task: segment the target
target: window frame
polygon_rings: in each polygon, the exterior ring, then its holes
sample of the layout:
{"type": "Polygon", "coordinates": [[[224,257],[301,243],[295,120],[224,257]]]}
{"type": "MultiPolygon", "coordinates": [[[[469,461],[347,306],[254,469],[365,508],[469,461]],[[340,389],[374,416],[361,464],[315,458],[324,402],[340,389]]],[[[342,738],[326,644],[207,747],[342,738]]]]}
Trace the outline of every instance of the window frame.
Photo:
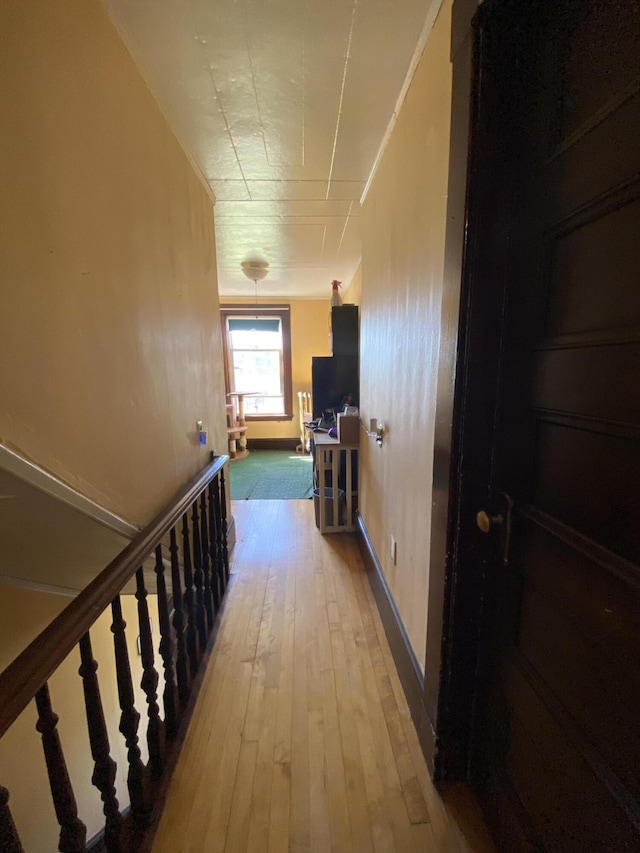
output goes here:
{"type": "Polygon", "coordinates": [[[230,304],[223,304],[220,309],[222,333],[225,387],[227,396],[232,392],[231,384],[230,353],[229,339],[227,323],[228,318],[240,316],[274,318],[280,319],[282,334],[284,414],[245,414],[246,422],[265,421],[289,421],[293,419],[292,368],[291,351],[290,304],[230,304]]]}

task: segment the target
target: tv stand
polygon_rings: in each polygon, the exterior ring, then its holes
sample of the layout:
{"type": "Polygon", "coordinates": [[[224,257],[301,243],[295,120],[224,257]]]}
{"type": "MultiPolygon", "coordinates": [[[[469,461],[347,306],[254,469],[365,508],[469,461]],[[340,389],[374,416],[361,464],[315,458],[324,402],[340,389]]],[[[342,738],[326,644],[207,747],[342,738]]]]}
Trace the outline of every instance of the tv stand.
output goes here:
{"type": "Polygon", "coordinates": [[[351,532],[355,530],[353,515],[353,475],[352,452],[358,452],[358,444],[343,443],[325,433],[315,432],[313,436],[314,448],[314,467],[318,492],[319,505],[318,510],[319,529],[322,534],[338,532],[351,532]],[[341,456],[345,454],[345,476],[344,480],[345,504],[341,524],[340,513],[341,509],[339,497],[339,480],[341,464],[341,456]],[[327,488],[332,489],[331,510],[333,524],[327,524],[327,488]],[[330,479],[330,486],[327,486],[327,479],[330,479]]]}

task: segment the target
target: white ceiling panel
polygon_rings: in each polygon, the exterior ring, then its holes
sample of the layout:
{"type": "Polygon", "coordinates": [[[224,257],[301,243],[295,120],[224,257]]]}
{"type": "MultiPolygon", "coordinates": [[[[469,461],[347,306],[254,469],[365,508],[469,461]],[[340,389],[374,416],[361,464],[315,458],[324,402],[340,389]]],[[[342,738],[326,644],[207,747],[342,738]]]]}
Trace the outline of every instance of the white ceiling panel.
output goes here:
{"type": "Polygon", "coordinates": [[[246,220],[254,218],[270,219],[323,217],[322,218],[344,217],[348,215],[353,202],[346,200],[306,200],[285,199],[275,202],[270,200],[258,201],[218,201],[216,205],[216,219],[219,224],[227,223],[231,219],[239,219],[246,220]]]}
{"type": "Polygon", "coordinates": [[[274,181],[248,180],[248,186],[251,194],[251,198],[257,201],[262,200],[271,200],[276,201],[289,199],[294,200],[320,200],[326,198],[327,190],[327,181],[297,180],[278,180],[274,181]]]}
{"type": "Polygon", "coordinates": [[[326,296],[333,277],[348,283],[360,261],[359,202],[378,155],[427,21],[432,21],[441,0],[201,0],[103,0],[177,136],[198,165],[217,198],[216,215],[219,285],[221,295],[245,295],[254,285],[242,276],[241,261],[256,257],[269,263],[269,275],[259,284],[263,295],[314,298],[326,296]]]}
{"type": "MultiPolygon", "coordinates": [[[[251,238],[246,234],[247,226],[244,221],[223,222],[217,230],[219,245],[233,262],[232,267],[241,275],[240,264],[246,257],[273,258],[279,259],[277,266],[284,267],[290,265],[313,260],[321,257],[323,240],[326,224],[323,220],[307,217],[304,222],[294,222],[281,219],[273,221],[248,219],[248,227],[252,232],[251,238]]],[[[276,264],[269,260],[270,268],[275,268],[276,264]]]]}
{"type": "Polygon", "coordinates": [[[208,180],[210,185],[218,202],[225,200],[231,201],[250,200],[252,196],[250,195],[249,188],[246,181],[240,180],[229,179],[225,180],[208,180]]]}
{"type": "Polygon", "coordinates": [[[365,181],[341,181],[333,180],[330,185],[328,194],[328,198],[333,199],[331,198],[347,199],[358,202],[359,208],[359,202],[365,187],[365,181]]]}
{"type": "Polygon", "coordinates": [[[360,233],[358,219],[351,216],[345,220],[343,231],[336,252],[336,261],[339,262],[349,263],[350,259],[359,254],[360,244],[360,233]]]}

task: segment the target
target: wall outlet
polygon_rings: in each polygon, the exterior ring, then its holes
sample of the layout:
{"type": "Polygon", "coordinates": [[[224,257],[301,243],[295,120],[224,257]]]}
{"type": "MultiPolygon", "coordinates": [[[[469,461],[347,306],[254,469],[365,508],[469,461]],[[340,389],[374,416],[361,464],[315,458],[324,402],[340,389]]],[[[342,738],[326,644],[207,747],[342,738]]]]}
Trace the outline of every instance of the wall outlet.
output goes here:
{"type": "Polygon", "coordinates": [[[393,565],[396,565],[397,549],[397,543],[395,538],[392,534],[390,537],[390,555],[393,565]]]}

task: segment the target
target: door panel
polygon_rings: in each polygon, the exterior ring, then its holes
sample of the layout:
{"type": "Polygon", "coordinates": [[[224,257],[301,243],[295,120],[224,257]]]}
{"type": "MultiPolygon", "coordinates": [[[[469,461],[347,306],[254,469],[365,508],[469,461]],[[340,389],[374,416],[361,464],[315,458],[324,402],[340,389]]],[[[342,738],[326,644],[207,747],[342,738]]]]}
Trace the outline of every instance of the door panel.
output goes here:
{"type": "Polygon", "coordinates": [[[499,340],[498,379],[476,375],[488,398],[483,411],[465,410],[466,456],[473,452],[472,437],[480,418],[494,411],[490,447],[476,448],[485,465],[471,466],[462,499],[463,553],[485,577],[471,773],[502,850],[640,852],[640,279],[640,3],[590,0],[523,3],[496,0],[485,5],[478,19],[479,74],[476,140],[472,153],[469,200],[470,230],[466,261],[470,311],[466,339],[469,363],[484,359],[481,343],[493,335],[499,340]],[[472,531],[471,501],[487,511],[505,491],[515,500],[508,566],[502,560],[507,532],[504,522],[486,536],[472,531]],[[500,194],[487,190],[493,179],[505,183],[500,194]],[[496,270],[502,270],[501,299],[497,298],[496,270]]]}
{"type": "MultiPolygon", "coordinates": [[[[585,742],[573,736],[561,709],[555,703],[535,674],[519,662],[508,669],[505,678],[505,691],[510,705],[525,711],[510,720],[507,773],[518,797],[525,807],[536,834],[538,848],[559,853],[570,851],[637,851],[637,835],[627,820],[622,806],[612,802],[611,794],[585,758],[585,742]]],[[[513,850],[512,846],[502,846],[505,851],[513,850]]]]}
{"type": "Polygon", "coordinates": [[[626,327],[640,322],[640,288],[627,299],[629,277],[640,268],[640,242],[637,238],[640,219],[640,200],[636,197],[603,213],[597,210],[589,210],[573,223],[554,238],[548,275],[550,290],[546,335],[551,338],[603,329],[612,330],[626,327]]]}
{"type": "Polygon", "coordinates": [[[624,93],[616,103],[607,105],[602,115],[594,115],[592,122],[582,127],[571,137],[563,141],[553,150],[548,166],[550,189],[549,201],[559,217],[579,208],[586,201],[609,191],[637,168],[637,140],[640,133],[640,113],[638,109],[638,83],[637,79],[629,93],[624,93]],[[607,149],[606,157],[601,157],[598,163],[598,170],[594,173],[592,169],[593,159],[603,148],[607,149]]]}
{"type": "Polygon", "coordinates": [[[537,415],[537,438],[534,448],[535,476],[533,484],[533,505],[590,539],[606,543],[606,547],[623,557],[630,559],[640,550],[640,525],[629,524],[630,520],[640,517],[640,455],[637,441],[625,436],[593,431],[582,424],[569,421],[559,422],[537,415]]]}
{"type": "Polygon", "coordinates": [[[640,752],[640,733],[627,725],[627,720],[633,716],[640,705],[640,675],[629,666],[633,660],[617,650],[606,632],[597,624],[583,622],[569,611],[562,598],[552,599],[546,590],[539,590],[527,585],[520,634],[520,650],[523,657],[542,679],[567,713],[575,719],[581,719],[585,739],[600,756],[607,756],[609,767],[637,799],[640,794],[637,757],[640,752]]]}
{"type": "Polygon", "coordinates": [[[640,36],[638,30],[638,9],[634,0],[609,0],[603,3],[560,3],[557,13],[557,24],[565,28],[566,39],[563,45],[562,82],[558,88],[560,112],[559,130],[562,138],[566,138],[578,128],[587,124],[611,106],[637,77],[637,64],[632,60],[640,55],[640,36]]]}
{"type": "Polygon", "coordinates": [[[640,394],[638,390],[638,377],[640,373],[640,344],[632,342],[625,344],[605,344],[601,346],[578,349],[570,347],[541,350],[535,354],[533,404],[539,410],[578,412],[585,418],[625,423],[640,423],[640,394]],[[615,382],[610,381],[613,375],[615,382]]]}

